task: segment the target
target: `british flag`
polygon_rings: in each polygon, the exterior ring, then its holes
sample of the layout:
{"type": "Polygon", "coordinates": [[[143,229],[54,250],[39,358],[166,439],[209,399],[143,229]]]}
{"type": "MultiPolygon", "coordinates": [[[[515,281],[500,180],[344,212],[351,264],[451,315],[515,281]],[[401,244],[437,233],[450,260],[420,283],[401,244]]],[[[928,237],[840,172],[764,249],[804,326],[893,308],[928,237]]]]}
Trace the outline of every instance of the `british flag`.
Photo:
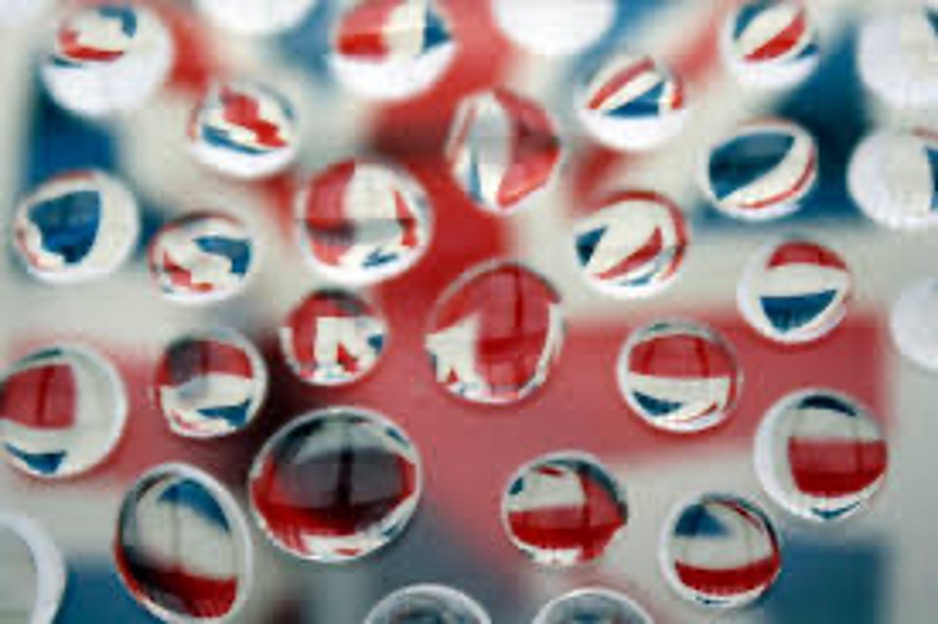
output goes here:
{"type": "MultiPolygon", "coordinates": [[[[116,275],[79,286],[44,286],[7,255],[0,255],[0,350],[7,365],[33,350],[81,339],[114,361],[129,392],[129,415],[120,443],[104,464],[62,483],[39,482],[14,470],[0,470],[0,505],[40,520],[67,557],[70,585],[57,622],[154,621],[118,583],[110,548],[123,495],[138,476],[156,463],[187,461],[220,479],[246,508],[250,462],[277,428],[314,408],[348,404],[376,410],[404,429],[421,455],[424,478],[421,506],[407,530],[381,554],[341,569],[290,560],[253,527],[255,583],[238,621],[357,623],[388,593],[417,582],[449,585],[477,599],[495,622],[528,622],[550,600],[584,585],[623,591],[657,622],[699,622],[715,616],[674,592],[660,566],[661,535],[680,503],[706,492],[728,492],[758,504],[779,536],[781,574],[761,599],[726,621],[891,623],[932,621],[935,504],[922,488],[938,426],[927,414],[935,380],[902,364],[887,344],[886,317],[891,300],[907,282],[933,271],[938,243],[933,229],[908,240],[873,226],[858,209],[846,181],[848,161],[863,137],[877,128],[934,127],[935,102],[900,112],[884,95],[856,41],[864,24],[899,11],[892,0],[818,0],[808,3],[819,46],[817,68],[799,84],[769,91],[740,84],[721,57],[721,35],[743,1],[637,0],[619,3],[592,46],[575,56],[538,56],[517,43],[481,0],[391,1],[319,0],[295,28],[270,38],[233,36],[187,1],[139,0],[168,27],[177,53],[166,85],[141,108],[106,121],[91,121],[61,109],[35,72],[35,49],[66,5],[87,5],[75,0],[5,29],[0,65],[10,102],[0,110],[0,188],[11,206],[37,184],[62,171],[94,168],[119,176],[132,187],[143,212],[140,250],[116,275]],[[277,329],[306,295],[335,285],[310,269],[298,243],[294,198],[302,180],[338,161],[371,156],[407,171],[425,191],[436,223],[427,249],[405,273],[359,293],[379,310],[387,331],[379,365],[350,386],[311,385],[299,380],[278,345],[277,329]],[[521,263],[555,290],[566,331],[548,375],[508,407],[461,400],[426,350],[430,311],[448,287],[469,269],[498,259],[521,263]],[[752,461],[756,432],[768,409],[785,395],[809,387],[827,387],[862,402],[897,452],[882,490],[862,513],[831,528],[799,522],[763,490],[752,461]],[[629,524],[595,562],[547,575],[513,546],[501,522],[501,494],[512,474],[536,456],[574,449],[600,459],[627,492],[629,524]],[[721,427],[681,437],[649,426],[621,395],[616,376],[617,357],[632,331],[669,318],[687,318],[711,328],[731,344],[746,381],[721,427]],[[566,156],[556,182],[528,208],[497,219],[481,210],[452,175],[445,147],[460,102],[470,95],[506,88],[543,108],[554,119],[566,156]],[[195,326],[233,326],[259,345],[270,370],[268,401],[244,432],[220,440],[192,442],[174,435],[152,399],[153,368],[165,346],[195,326]],[[747,258],[795,227],[834,247],[856,274],[856,292],[837,331],[811,345],[781,348],[754,332],[736,311],[735,292],[747,258]],[[681,208],[694,233],[678,283],[654,297],[637,301],[608,298],[585,282],[573,240],[575,224],[596,201],[624,188],[653,190],[681,208]],[[281,94],[295,114],[296,164],[263,180],[230,181],[190,154],[190,118],[208,88],[233,76],[262,82],[281,94]],[[145,246],[160,227],[194,206],[220,207],[243,222],[263,254],[253,278],[237,296],[210,306],[184,307],[163,298],[147,276],[145,246]],[[788,177],[781,190],[799,200],[798,213],[770,223],[743,223],[718,212],[713,205],[742,185],[710,195],[699,177],[713,144],[766,117],[794,124],[816,142],[816,178],[788,177]],[[658,105],[688,105],[681,131],[653,150],[619,151],[581,126],[577,86],[627,42],[629,49],[658,60],[674,78],[655,87],[658,105]]],[[[934,78],[934,55],[901,64],[904,94],[934,78]]],[[[934,176],[915,166],[913,211],[935,204],[934,176]]],[[[763,164],[793,157],[805,175],[811,153],[797,135],[763,164]]],[[[334,344],[322,350],[340,368],[352,361],[334,344]]],[[[547,341],[550,315],[540,310],[538,340],[547,341]]],[[[913,27],[928,51],[928,17],[913,27]]],[[[543,359],[529,361],[524,372],[534,376],[543,359]]],[[[267,123],[285,124],[289,116],[271,113],[267,123]]]]}

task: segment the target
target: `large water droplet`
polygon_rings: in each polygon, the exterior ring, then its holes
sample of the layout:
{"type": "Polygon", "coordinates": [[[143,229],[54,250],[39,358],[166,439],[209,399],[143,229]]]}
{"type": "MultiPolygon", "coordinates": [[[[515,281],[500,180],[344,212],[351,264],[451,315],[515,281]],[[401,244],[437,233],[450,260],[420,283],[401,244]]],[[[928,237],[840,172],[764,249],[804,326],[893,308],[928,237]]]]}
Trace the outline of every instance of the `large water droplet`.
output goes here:
{"type": "Polygon", "coordinates": [[[630,408],[651,426],[674,433],[693,433],[712,428],[724,421],[735,406],[742,389],[743,372],[734,351],[726,340],[713,330],[697,323],[675,320],[657,322],[636,330],[625,343],[618,358],[617,375],[620,390],[630,408]]]}
{"type": "Polygon", "coordinates": [[[491,624],[491,620],[482,607],[466,594],[446,586],[426,584],[410,586],[392,593],[379,602],[366,617],[365,624],[491,624]]]}
{"type": "Polygon", "coordinates": [[[102,172],[91,170],[76,170],[50,178],[33,190],[17,207],[14,223],[14,245],[26,268],[34,275],[51,283],[73,283],[102,278],[116,271],[129,257],[137,241],[139,230],[138,208],[135,198],[122,182],[102,172]]]}
{"type": "Polygon", "coordinates": [[[101,116],[131,111],[140,107],[160,88],[169,75],[174,56],[173,40],[159,16],[151,10],[123,2],[105,2],[94,6],[81,7],[68,13],[59,24],[49,51],[42,61],[41,74],[47,88],[57,103],[70,111],[86,116],[101,116]]]}
{"type": "Polygon", "coordinates": [[[22,358],[5,370],[0,378],[0,438],[6,458],[15,467],[37,477],[53,478],[72,476],[86,471],[103,462],[118,442],[124,430],[128,407],[124,386],[115,367],[101,355],[85,347],[62,345],[36,351],[22,358]]]}
{"type": "Polygon", "coordinates": [[[909,131],[881,130],[873,133],[861,142],[851,157],[847,174],[848,188],[853,199],[865,215],[879,225],[892,229],[914,231],[938,226],[938,133],[922,128],[909,131]]]}
{"type": "Polygon", "coordinates": [[[293,106],[285,97],[271,87],[257,82],[239,81],[214,82],[196,106],[189,124],[189,147],[196,159],[207,167],[227,176],[250,180],[268,177],[284,170],[295,160],[299,149],[300,135],[293,106]]]}
{"type": "Polygon", "coordinates": [[[689,231],[682,212],[671,200],[655,192],[639,190],[628,190],[614,193],[598,201],[591,209],[591,214],[577,222],[574,232],[575,249],[578,261],[589,284],[604,294],[619,298],[629,298],[651,296],[662,291],[675,281],[684,262],[690,242],[689,231]]]}
{"type": "Polygon", "coordinates": [[[721,494],[705,494],[683,505],[665,527],[662,541],[661,562],[664,575],[674,589],[684,598],[708,607],[729,608],[750,604],[764,594],[776,580],[781,570],[780,544],[772,524],[763,512],[752,503],[736,496],[721,494]]]}
{"type": "Polygon", "coordinates": [[[569,453],[556,453],[541,457],[523,466],[510,481],[502,502],[503,523],[511,541],[536,562],[547,565],[566,566],[593,560],[603,555],[609,545],[625,529],[629,514],[624,490],[604,466],[588,455],[569,453]]]}
{"type": "Polygon", "coordinates": [[[182,623],[215,622],[234,615],[246,600],[252,581],[252,546],[246,520],[234,499],[216,480],[200,470],[184,464],[164,464],[152,469],[140,477],[126,494],[120,509],[114,543],[114,554],[120,578],[132,596],[146,609],[163,620],[182,623]]]}
{"type": "Polygon", "coordinates": [[[593,71],[589,72],[577,92],[575,106],[581,122],[592,138],[616,150],[647,150],[658,146],[677,135],[683,128],[688,115],[688,105],[683,81],[661,62],[649,56],[626,53],[618,53],[607,58],[593,71]]]}
{"type": "Polygon", "coordinates": [[[538,196],[547,190],[558,174],[562,153],[561,144],[553,121],[538,103],[504,89],[496,89],[469,96],[460,103],[455,114],[446,148],[446,158],[453,178],[474,204],[486,212],[500,216],[508,215],[534,203],[538,196]]]}
{"type": "Polygon", "coordinates": [[[743,84],[754,87],[771,89],[791,87],[802,82],[815,71],[819,63],[820,53],[817,34],[810,12],[801,0],[748,0],[728,18],[721,33],[720,46],[721,56],[735,77],[743,84]]]}
{"type": "Polygon", "coordinates": [[[601,588],[586,588],[572,591],[551,601],[542,608],[534,619],[533,624],[653,624],[653,619],[643,608],[626,595],[619,592],[601,588]]]}
{"type": "Polygon", "coordinates": [[[54,621],[63,598],[66,584],[66,567],[60,551],[43,527],[28,517],[0,511],[0,621],[11,623],[48,624],[54,621]]]}
{"type": "Polygon", "coordinates": [[[211,438],[230,434],[242,430],[250,424],[264,401],[267,390],[267,373],[265,363],[259,352],[247,338],[230,329],[214,329],[191,332],[175,339],[163,352],[156,368],[154,398],[173,432],[186,437],[199,438],[211,438]]]}
{"type": "Polygon", "coordinates": [[[236,33],[250,35],[273,35],[287,31],[300,25],[318,3],[318,0],[198,0],[197,6],[205,16],[221,27],[236,33]]]}
{"type": "Polygon", "coordinates": [[[917,281],[904,289],[892,309],[891,318],[891,328],[893,339],[900,353],[911,361],[927,370],[938,372],[938,278],[932,277],[917,281]]]}
{"type": "Polygon", "coordinates": [[[617,16],[617,8],[614,0],[555,0],[551,2],[534,2],[522,0],[491,0],[493,16],[499,29],[515,44],[532,53],[544,56],[566,56],[581,52],[598,42],[609,30],[617,16]]]}
{"type": "Polygon", "coordinates": [[[271,541],[286,552],[304,559],[329,563],[349,561],[363,557],[387,545],[400,535],[413,515],[422,492],[422,470],[417,450],[400,428],[377,414],[356,408],[342,407],[314,412],[293,420],[270,439],[252,464],[249,480],[252,508],[261,527],[271,541]]]}
{"type": "Polygon", "coordinates": [[[701,180],[702,190],[717,210],[730,217],[745,221],[764,221],[782,218],[796,212],[814,187],[818,176],[818,151],[814,138],[805,130],[792,122],[777,119],[748,122],[715,142],[704,160],[701,180]]]}
{"type": "Polygon", "coordinates": [[[253,272],[255,261],[254,244],[245,226],[239,219],[220,213],[198,213],[184,216],[165,225],[156,235],[150,246],[149,263],[151,274],[167,298],[180,303],[208,303],[228,299],[242,290],[253,272]]]}
{"type": "Polygon", "coordinates": [[[337,21],[332,37],[332,52],[329,58],[332,70],[340,83],[360,96],[381,100],[397,100],[412,97],[430,89],[450,66],[456,54],[457,47],[448,18],[435,0],[390,0],[378,3],[364,2],[350,7],[337,21]]]}
{"type": "Polygon", "coordinates": [[[296,196],[296,211],[302,251],[313,268],[322,275],[341,283],[353,285],[373,284],[399,275],[419,261],[429,244],[433,226],[430,205],[422,187],[405,171],[393,166],[370,160],[350,160],[333,165],[317,175],[301,187],[296,196]]]}
{"type": "Polygon", "coordinates": [[[333,386],[348,384],[360,380],[376,366],[384,352],[388,339],[388,326],[375,308],[365,300],[350,292],[335,290],[322,290],[311,293],[296,306],[280,329],[281,348],[292,371],[303,381],[312,385],[333,386]]]}
{"type": "Polygon", "coordinates": [[[530,394],[545,383],[559,356],[564,334],[564,323],[560,297],[551,284],[538,274],[515,262],[500,261],[477,266],[464,273],[441,296],[432,310],[425,342],[437,381],[452,394],[474,403],[505,404],[516,402],[530,394]]]}
{"type": "Polygon", "coordinates": [[[863,508],[883,484],[888,464],[887,445],[879,426],[869,411],[853,399],[836,391],[821,389],[806,389],[789,394],[777,402],[768,412],[757,432],[755,448],[755,462],[758,475],[764,488],[774,501],[790,513],[809,520],[824,522],[846,518],[863,508]]]}
{"type": "Polygon", "coordinates": [[[852,293],[853,279],[849,267],[839,254],[824,245],[802,237],[790,237],[762,248],[749,262],[737,287],[737,304],[744,319],[761,335],[775,342],[786,344],[795,344],[815,341],[827,335],[839,325],[846,315],[848,302],[852,293]]]}

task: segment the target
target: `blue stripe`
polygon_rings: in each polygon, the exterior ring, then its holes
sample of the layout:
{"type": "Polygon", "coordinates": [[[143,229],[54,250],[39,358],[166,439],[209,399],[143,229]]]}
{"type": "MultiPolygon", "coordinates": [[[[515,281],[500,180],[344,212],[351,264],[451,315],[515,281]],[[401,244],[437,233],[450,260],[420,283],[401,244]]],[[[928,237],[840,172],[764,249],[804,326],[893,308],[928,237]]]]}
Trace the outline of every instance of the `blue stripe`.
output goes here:
{"type": "Polygon", "coordinates": [[[101,218],[101,197],[99,192],[91,190],[85,190],[68,193],[35,205],[30,210],[29,217],[33,224],[40,230],[43,249],[49,252],[63,257],[68,264],[76,264],[85,258],[93,247],[98,234],[101,218]]]}
{"type": "Polygon", "coordinates": [[[251,247],[248,241],[218,236],[197,237],[194,241],[199,248],[209,254],[222,256],[229,260],[231,267],[231,272],[237,275],[242,276],[246,274],[251,260],[251,247]]]}
{"type": "Polygon", "coordinates": [[[198,410],[199,413],[211,419],[220,419],[225,421],[233,427],[241,427],[246,423],[248,412],[251,403],[250,399],[239,404],[226,406],[204,408],[198,410]]]}
{"type": "Polygon", "coordinates": [[[31,453],[23,450],[9,443],[5,443],[5,447],[9,453],[27,465],[33,471],[45,475],[52,475],[56,473],[64,460],[66,456],[66,452],[42,453],[31,453]]]}
{"type": "Polygon", "coordinates": [[[847,416],[856,416],[857,412],[853,407],[837,397],[827,394],[814,394],[801,400],[798,406],[801,409],[817,409],[837,412],[847,416]]]}
{"type": "Polygon", "coordinates": [[[605,234],[607,229],[606,227],[601,227],[585,233],[577,238],[576,245],[577,254],[581,265],[587,265],[591,259],[599,242],[605,234]]]}
{"type": "Polygon", "coordinates": [[[645,411],[654,416],[664,416],[677,410],[684,404],[681,402],[672,402],[663,400],[638,392],[633,391],[632,395],[635,400],[645,411]]]}
{"type": "Polygon", "coordinates": [[[714,193],[718,199],[722,199],[764,177],[782,163],[796,141],[790,134],[778,132],[758,132],[736,137],[719,146],[711,153],[709,165],[709,175],[714,193]]]}
{"type": "Polygon", "coordinates": [[[838,291],[829,290],[813,294],[793,296],[766,296],[759,299],[765,315],[773,327],[784,333],[806,325],[825,311],[836,297],[838,291]]]}
{"type": "Polygon", "coordinates": [[[729,530],[702,504],[694,504],[683,511],[677,521],[674,530],[674,534],[679,537],[689,538],[706,537],[723,537],[729,535],[729,530]]]}
{"type": "Polygon", "coordinates": [[[179,478],[160,494],[158,501],[162,503],[189,508],[202,517],[229,532],[229,523],[219,503],[209,491],[200,483],[188,478],[179,478]]]}

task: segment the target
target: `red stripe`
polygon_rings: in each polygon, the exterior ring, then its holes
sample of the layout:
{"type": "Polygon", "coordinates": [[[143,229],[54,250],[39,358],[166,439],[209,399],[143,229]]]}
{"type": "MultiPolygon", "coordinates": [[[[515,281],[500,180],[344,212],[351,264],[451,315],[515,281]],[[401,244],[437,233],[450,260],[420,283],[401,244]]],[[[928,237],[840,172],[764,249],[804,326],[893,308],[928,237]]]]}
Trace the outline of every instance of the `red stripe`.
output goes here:
{"type": "Polygon", "coordinates": [[[768,587],[780,571],[781,560],[778,553],[774,552],[771,556],[740,567],[720,569],[703,568],[689,565],[679,561],[675,562],[675,570],[680,581],[688,587],[706,594],[717,596],[731,596],[751,591],[764,589],[768,587]]]}
{"type": "Polygon", "coordinates": [[[64,54],[70,58],[85,61],[94,61],[99,62],[112,61],[117,59],[124,55],[124,50],[110,50],[86,46],[80,43],[79,38],[79,33],[71,28],[65,28],[59,32],[59,46],[64,54]]]}
{"type": "Polygon", "coordinates": [[[502,207],[513,206],[532,193],[544,187],[547,183],[561,157],[561,148],[551,120],[545,112],[536,104],[501,89],[496,89],[493,95],[513,120],[512,128],[513,132],[511,147],[510,163],[498,191],[497,202],[502,207]]]}
{"type": "Polygon", "coordinates": [[[745,56],[746,60],[755,61],[771,60],[783,55],[795,46],[804,35],[807,28],[807,22],[805,13],[803,9],[797,13],[794,19],[788,26],[758,48],[745,56]]]}
{"type": "Polygon", "coordinates": [[[357,167],[356,162],[351,160],[334,165],[315,177],[309,184],[304,213],[304,223],[307,233],[312,239],[311,250],[315,257],[328,265],[334,266],[339,264],[342,256],[354,244],[355,228],[346,216],[346,196],[357,167]]]}
{"type": "Polygon", "coordinates": [[[637,268],[642,267],[655,260],[662,252],[664,246],[663,237],[660,228],[656,227],[653,233],[645,243],[644,245],[612,267],[597,276],[601,279],[614,279],[622,276],[637,268]]]}
{"type": "Polygon", "coordinates": [[[789,264],[807,264],[834,268],[846,271],[847,267],[842,258],[834,252],[820,245],[811,242],[798,240],[785,243],[776,249],[768,260],[767,267],[772,268],[789,264]]]}
{"type": "Polygon", "coordinates": [[[78,395],[77,383],[73,369],[68,364],[54,363],[19,371],[0,384],[0,420],[5,419],[31,429],[49,430],[66,429],[75,424],[78,395]]]}
{"type": "Polygon", "coordinates": [[[749,209],[761,209],[773,207],[777,204],[794,198],[802,192],[811,182],[816,174],[816,152],[812,149],[809,158],[801,175],[792,187],[778,194],[761,199],[757,201],[745,202],[743,206],[749,209]]]}
{"type": "Polygon", "coordinates": [[[621,89],[630,82],[643,73],[650,72],[655,70],[655,61],[649,57],[644,57],[622,70],[605,83],[594,95],[587,105],[589,109],[594,110],[599,109],[605,101],[621,89]]]}
{"type": "Polygon", "coordinates": [[[261,117],[261,108],[259,102],[252,96],[235,91],[230,88],[223,88],[219,96],[223,107],[223,117],[227,122],[245,129],[253,133],[257,143],[268,148],[278,148],[283,147],[287,144],[285,140],[280,134],[280,128],[275,124],[261,117]]]}
{"type": "Polygon", "coordinates": [[[788,443],[788,456],[794,481],[800,492],[819,497],[836,497],[854,494],[870,486],[883,476],[887,467],[887,445],[882,441],[790,439],[788,443]]]}
{"type": "Polygon", "coordinates": [[[388,26],[392,12],[400,6],[400,0],[372,0],[356,7],[348,12],[342,20],[340,24],[337,36],[337,48],[341,54],[365,60],[377,61],[383,59],[390,51],[385,40],[384,30],[388,26]]]}
{"type": "Polygon", "coordinates": [[[720,344],[696,335],[675,334],[647,340],[635,345],[632,349],[629,360],[629,368],[634,372],[647,375],[678,378],[702,379],[726,377],[733,379],[737,373],[737,364],[732,354],[720,344]]]}

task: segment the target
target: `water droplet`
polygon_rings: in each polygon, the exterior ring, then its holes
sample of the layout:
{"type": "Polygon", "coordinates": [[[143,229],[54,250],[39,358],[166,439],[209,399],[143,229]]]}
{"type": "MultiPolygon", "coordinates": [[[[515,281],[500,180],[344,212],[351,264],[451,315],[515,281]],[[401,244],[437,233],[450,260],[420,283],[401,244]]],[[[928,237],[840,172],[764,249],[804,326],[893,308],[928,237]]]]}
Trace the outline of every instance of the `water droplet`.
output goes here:
{"type": "Polygon", "coordinates": [[[41,525],[27,517],[0,511],[0,604],[2,608],[0,612],[4,622],[28,622],[32,624],[43,624],[53,622],[61,604],[66,587],[66,567],[59,549],[41,525]]]}
{"type": "Polygon", "coordinates": [[[331,68],[339,82],[348,89],[363,97],[380,100],[398,100],[415,96],[431,88],[449,67],[454,59],[457,47],[448,18],[435,0],[385,0],[381,2],[363,2],[353,6],[340,17],[332,36],[331,68]]]}
{"type": "Polygon", "coordinates": [[[860,76],[869,89],[892,106],[899,108],[924,108],[938,103],[938,74],[935,70],[935,63],[938,58],[938,33],[935,26],[938,21],[938,7],[923,7],[901,11],[883,11],[869,18],[860,29],[857,47],[857,59],[860,76]]]}
{"type": "Polygon", "coordinates": [[[267,373],[263,358],[247,338],[231,329],[214,329],[191,332],[175,340],[164,349],[156,368],[154,398],[173,432],[185,437],[198,438],[212,438],[237,432],[248,426],[256,415],[265,398],[267,389],[267,373]]]}
{"type": "Polygon", "coordinates": [[[776,580],[781,570],[780,544],[774,528],[765,514],[751,502],[733,495],[717,494],[705,494],[681,506],[666,526],[662,541],[661,560],[664,575],[674,589],[684,598],[701,605],[718,608],[736,608],[752,603],[767,591],[776,580]]]}
{"type": "Polygon", "coordinates": [[[131,111],[140,107],[159,90],[168,76],[173,63],[174,52],[173,39],[157,14],[145,8],[112,2],[78,9],[66,15],[58,27],[50,50],[42,62],[41,75],[49,92],[59,105],[77,114],[96,117],[131,111]]]}
{"type": "Polygon", "coordinates": [[[114,272],[128,259],[138,239],[139,225],[138,207],[135,198],[122,182],[102,172],[91,170],[77,170],[49,178],[32,191],[17,207],[14,224],[14,245],[26,268],[35,276],[51,283],[73,283],[102,278],[114,272]]]}
{"type": "Polygon", "coordinates": [[[15,467],[36,477],[55,478],[71,476],[88,470],[104,461],[119,440],[124,430],[128,408],[124,385],[115,367],[101,355],[84,347],[64,345],[38,350],[24,357],[3,371],[0,381],[0,438],[6,458],[15,467]]]}
{"type": "Polygon", "coordinates": [[[653,624],[653,619],[643,608],[626,595],[618,592],[601,588],[587,588],[576,590],[554,599],[543,607],[532,624],[653,624]]]}
{"type": "Polygon", "coordinates": [[[794,86],[802,82],[815,71],[819,63],[820,55],[817,33],[809,11],[800,0],[748,0],[728,18],[721,33],[720,48],[722,57],[732,73],[741,83],[752,87],[774,89],[794,86]]]}
{"type": "Polygon", "coordinates": [[[471,402],[486,404],[505,404],[517,402],[544,384],[559,358],[565,327],[559,294],[546,279],[517,262],[497,261],[476,266],[463,274],[444,292],[432,309],[425,343],[437,381],[451,393],[471,402]]]}
{"type": "Polygon", "coordinates": [[[823,522],[846,518],[864,507],[881,486],[886,474],[888,459],[887,444],[875,419],[867,409],[848,396],[835,391],[823,389],[808,389],[794,392],[781,399],[769,410],[757,432],[755,450],[755,461],[757,473],[764,488],[773,500],[790,513],[809,520],[823,522]]]}
{"type": "Polygon", "coordinates": [[[658,146],[677,135],[684,126],[689,112],[682,79],[658,60],[646,55],[619,53],[608,58],[595,70],[588,74],[578,93],[576,105],[580,120],[591,137],[611,148],[619,150],[647,150],[658,146]]]}
{"type": "Polygon", "coordinates": [[[671,200],[655,192],[639,190],[628,190],[614,193],[595,203],[590,215],[576,223],[574,234],[577,258],[588,283],[604,294],[617,298],[629,298],[650,296],[661,292],[675,281],[684,262],[690,241],[690,233],[682,212],[671,200]]]}
{"type": "Polygon", "coordinates": [[[446,148],[446,157],[453,178],[475,205],[489,213],[503,217],[531,204],[550,186],[557,175],[562,155],[561,144],[553,121],[538,103],[504,89],[497,89],[468,96],[457,107],[446,148]]]}
{"type": "Polygon", "coordinates": [[[796,212],[814,187],[818,176],[818,151],[813,137],[801,127],[791,122],[778,119],[770,119],[746,123],[714,144],[705,159],[701,178],[702,187],[710,202],[723,214],[744,221],[764,221],[778,219],[796,212]]]}
{"type": "Polygon", "coordinates": [[[320,290],[310,294],[293,310],[280,330],[281,348],[290,367],[300,380],[313,385],[332,386],[349,384],[359,380],[369,373],[380,360],[388,341],[388,328],[384,320],[372,305],[351,292],[335,290],[320,290]]]}
{"type": "Polygon", "coordinates": [[[673,320],[653,323],[633,332],[621,350],[617,367],[619,389],[631,409],[651,426],[674,433],[693,433],[712,428],[723,422],[735,406],[742,389],[743,373],[734,351],[728,342],[711,328],[692,322],[673,320]]]}
{"type": "Polygon", "coordinates": [[[909,360],[929,371],[938,372],[938,278],[932,277],[915,282],[903,291],[893,307],[891,315],[891,328],[893,339],[900,353],[909,360]]]}
{"type": "Polygon", "coordinates": [[[804,343],[817,340],[827,335],[839,325],[846,315],[848,301],[852,293],[852,276],[848,266],[838,253],[823,245],[802,237],[790,237],[763,248],[749,262],[737,287],[737,303],[743,318],[761,335],[775,342],[786,344],[804,343]]]}
{"type": "Polygon", "coordinates": [[[165,225],[155,236],[149,248],[149,263],[151,274],[167,298],[178,303],[208,303],[228,299],[243,289],[252,273],[255,262],[254,245],[244,224],[237,218],[219,213],[197,213],[184,216],[165,225]]]}
{"type": "Polygon", "coordinates": [[[161,619],[174,622],[216,622],[234,615],[245,602],[252,583],[252,545],[245,517],[230,493],[212,477],[198,469],[184,464],[162,464],[143,474],[126,493],[119,512],[114,543],[114,555],[119,576],[129,592],[144,608],[161,619]]]}
{"type": "Polygon", "coordinates": [[[273,35],[287,31],[300,25],[318,3],[318,0],[198,0],[198,7],[205,16],[219,26],[236,33],[248,35],[273,35]]]}
{"type": "Polygon", "coordinates": [[[292,104],[282,95],[269,86],[257,82],[239,81],[215,82],[207,91],[194,110],[189,127],[189,143],[191,151],[197,160],[207,167],[227,176],[250,180],[268,177],[284,170],[295,160],[299,149],[300,136],[297,121],[292,104]]]}
{"type": "Polygon", "coordinates": [[[608,470],[595,459],[585,454],[564,452],[545,455],[523,466],[511,479],[502,500],[502,516],[504,527],[514,545],[541,565],[568,566],[596,559],[603,555],[613,540],[625,529],[629,514],[624,490],[608,470]]]}
{"type": "Polygon", "coordinates": [[[466,594],[446,586],[425,584],[410,586],[391,593],[375,606],[365,620],[365,624],[491,624],[491,620],[482,607],[466,594]]]}
{"type": "Polygon", "coordinates": [[[296,196],[296,210],[302,250],[307,260],[317,272],[337,282],[353,285],[373,284],[403,274],[420,259],[428,247],[433,227],[431,208],[423,188],[403,169],[374,161],[350,160],[333,165],[314,177],[300,189],[296,196]]]}
{"type": "Polygon", "coordinates": [[[847,176],[848,186],[852,198],[863,212],[878,225],[899,230],[916,230],[938,227],[938,134],[927,129],[917,129],[909,132],[882,130],[873,133],[860,143],[850,160],[847,176]]]}
{"type": "Polygon", "coordinates": [[[585,2],[578,0],[556,0],[552,2],[530,2],[514,0],[492,0],[492,11],[496,24],[503,34],[515,44],[532,53],[544,56],[565,56],[579,53],[596,44],[608,32],[616,17],[617,11],[614,0],[592,0],[585,2]]]}
{"type": "Polygon", "coordinates": [[[422,493],[422,468],[417,450],[399,427],[375,413],[356,408],[341,407],[313,412],[292,420],[270,439],[253,462],[249,478],[252,508],[261,527],[270,540],[287,553],[308,560],[330,563],[359,559],[389,544],[402,533],[412,517],[422,493]]]}

